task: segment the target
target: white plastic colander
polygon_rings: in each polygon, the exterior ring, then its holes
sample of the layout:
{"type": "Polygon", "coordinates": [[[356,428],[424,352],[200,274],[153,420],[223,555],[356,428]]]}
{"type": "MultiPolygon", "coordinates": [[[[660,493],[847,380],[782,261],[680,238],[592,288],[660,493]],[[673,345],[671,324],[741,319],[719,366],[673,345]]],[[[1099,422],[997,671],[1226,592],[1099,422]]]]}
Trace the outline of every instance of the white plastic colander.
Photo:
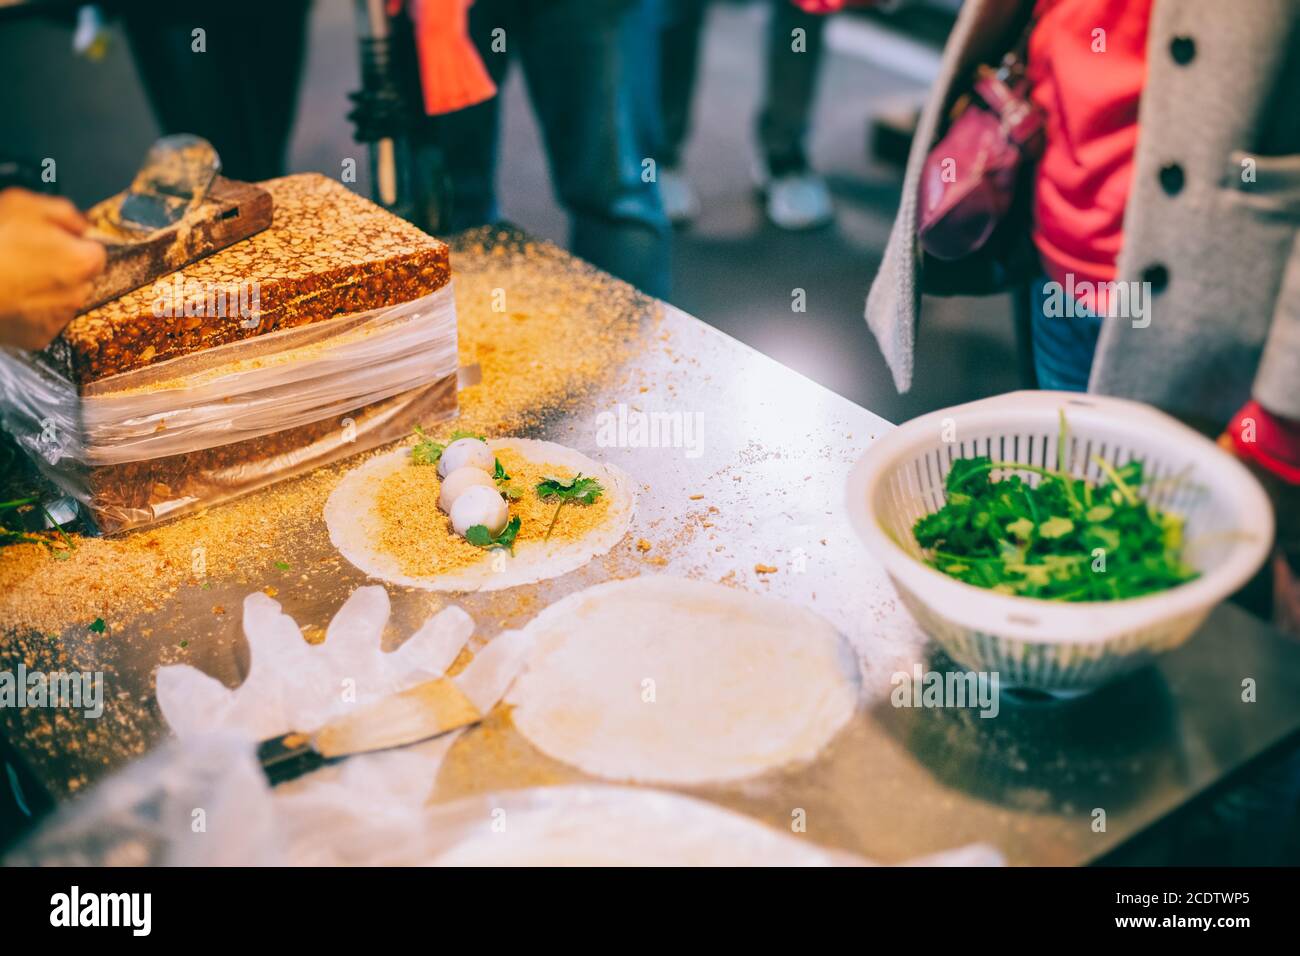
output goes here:
{"type": "MultiPolygon", "coordinates": [[[[1219,602],[1243,585],[1264,562],[1272,544],[1274,512],[1264,490],[1244,466],[1197,432],[1149,406],[1128,400],[1066,392],[1022,391],[948,408],[912,420],[875,441],[854,466],[847,486],[848,510],[856,532],[889,575],[903,601],[925,631],[959,664],[977,671],[998,672],[1002,684],[1065,693],[1087,691],[1184,642],[1219,602]],[[1158,594],[1114,602],[1054,602],[1006,595],[965,584],[926,565],[911,530],[917,519],[944,506],[944,481],[953,459],[978,455],[1054,468],[1057,462],[1060,411],[1067,417],[1066,471],[1095,481],[1103,477],[1093,454],[1118,467],[1136,458],[1144,462],[1144,493],[1153,505],[1186,518],[1184,559],[1201,573],[1195,580],[1158,594]]],[[[1025,481],[1036,483],[1037,475],[1020,472],[1025,481]]]]}

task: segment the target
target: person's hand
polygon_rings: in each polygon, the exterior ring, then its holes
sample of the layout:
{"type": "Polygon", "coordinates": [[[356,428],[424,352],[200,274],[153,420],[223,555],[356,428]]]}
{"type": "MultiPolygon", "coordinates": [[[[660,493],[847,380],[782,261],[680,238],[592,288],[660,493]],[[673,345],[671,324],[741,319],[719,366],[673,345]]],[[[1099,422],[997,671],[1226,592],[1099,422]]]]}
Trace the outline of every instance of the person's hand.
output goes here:
{"type": "Polygon", "coordinates": [[[81,308],[91,291],[92,280],[104,270],[106,254],[103,244],[81,238],[88,224],[76,207],[65,199],[44,196],[15,188],[0,190],[0,344],[32,350],[44,349],[81,308]]]}

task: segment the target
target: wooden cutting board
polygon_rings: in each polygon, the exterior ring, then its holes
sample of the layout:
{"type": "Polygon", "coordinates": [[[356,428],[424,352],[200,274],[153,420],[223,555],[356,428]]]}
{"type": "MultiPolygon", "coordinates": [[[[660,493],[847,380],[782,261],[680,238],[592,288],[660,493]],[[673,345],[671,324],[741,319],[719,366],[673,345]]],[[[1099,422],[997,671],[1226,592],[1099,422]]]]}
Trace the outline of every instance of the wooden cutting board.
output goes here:
{"type": "Polygon", "coordinates": [[[251,236],[272,225],[273,201],[269,192],[254,184],[217,177],[200,205],[175,225],[138,238],[116,225],[114,215],[122,195],[112,197],[91,208],[87,214],[93,226],[87,237],[103,242],[108,252],[106,270],[95,282],[90,296],[82,311],[87,311],[251,236]]]}

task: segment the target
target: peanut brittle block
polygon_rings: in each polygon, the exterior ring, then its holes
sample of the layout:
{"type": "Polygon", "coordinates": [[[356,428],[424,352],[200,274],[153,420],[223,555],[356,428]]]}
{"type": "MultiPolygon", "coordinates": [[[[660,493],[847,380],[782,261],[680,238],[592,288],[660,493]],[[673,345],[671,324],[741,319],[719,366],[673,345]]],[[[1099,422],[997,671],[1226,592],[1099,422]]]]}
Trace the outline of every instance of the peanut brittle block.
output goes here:
{"type": "Polygon", "coordinates": [[[266,230],[160,280],[76,317],[43,355],[47,363],[81,390],[107,377],[249,337],[414,300],[438,290],[451,279],[448,246],[327,177],[303,173],[261,183],[274,200],[274,222],[266,230]],[[240,313],[238,305],[255,302],[254,314],[240,313]]]}
{"type": "Polygon", "coordinates": [[[260,184],[273,198],[272,226],[159,280],[82,314],[40,356],[0,356],[0,416],[48,477],[78,501],[99,531],[113,533],[154,524],[214,505],[400,438],[417,422],[429,423],[455,415],[457,407],[456,319],[447,245],[324,176],[295,175],[260,184]]]}

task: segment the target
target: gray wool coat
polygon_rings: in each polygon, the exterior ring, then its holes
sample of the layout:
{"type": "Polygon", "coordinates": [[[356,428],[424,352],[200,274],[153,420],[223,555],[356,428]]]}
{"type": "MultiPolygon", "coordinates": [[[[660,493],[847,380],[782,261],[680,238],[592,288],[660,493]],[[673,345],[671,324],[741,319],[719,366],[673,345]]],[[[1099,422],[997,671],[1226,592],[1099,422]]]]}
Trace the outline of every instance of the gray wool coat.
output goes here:
{"type": "MultiPolygon", "coordinates": [[[[1300,419],[1300,37],[1300,0],[1154,0],[1147,52],[1147,81],[1141,98],[1134,174],[1125,214],[1116,280],[1155,279],[1146,328],[1118,318],[1104,321],[1088,390],[1141,400],[1191,419],[1224,423],[1252,395],[1274,413],[1300,419]],[[1175,164],[1181,171],[1181,188],[1171,191],[1160,170],[1175,164]]],[[[942,120],[977,63],[994,62],[1014,42],[1033,0],[966,0],[948,41],[938,76],[921,116],[909,158],[900,208],[865,313],[900,391],[908,390],[914,375],[914,344],[924,279],[916,233],[918,181],[924,158],[941,130],[942,120]]]]}

